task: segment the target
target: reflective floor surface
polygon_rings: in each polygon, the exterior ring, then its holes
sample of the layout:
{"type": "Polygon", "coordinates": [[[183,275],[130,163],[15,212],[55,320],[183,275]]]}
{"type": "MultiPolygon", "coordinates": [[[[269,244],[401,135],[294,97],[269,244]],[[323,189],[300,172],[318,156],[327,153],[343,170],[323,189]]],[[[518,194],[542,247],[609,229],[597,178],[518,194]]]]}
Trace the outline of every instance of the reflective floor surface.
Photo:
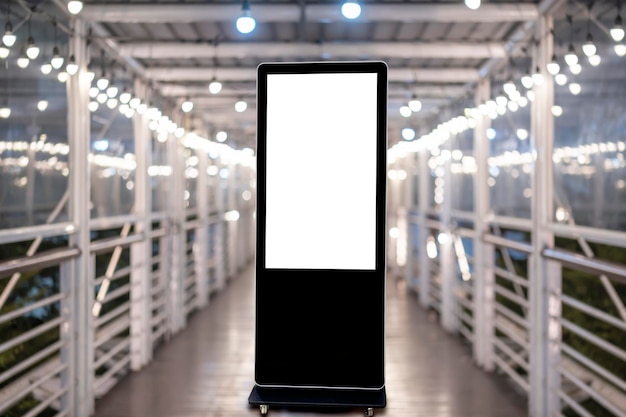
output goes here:
{"type": "MultiPolygon", "coordinates": [[[[260,416],[259,410],[248,405],[247,399],[253,385],[254,363],[254,271],[252,266],[230,281],[226,288],[211,299],[209,306],[189,317],[188,327],[155,352],[154,361],[140,372],[129,375],[96,404],[96,417],[225,417],[260,416]]],[[[502,377],[485,373],[473,364],[470,349],[457,337],[446,333],[438,325],[434,316],[420,307],[414,294],[405,289],[403,283],[388,277],[387,294],[387,315],[386,374],[387,408],[375,410],[374,415],[401,417],[518,417],[526,415],[526,401],[502,377]]],[[[270,409],[269,416],[311,417],[316,416],[340,416],[347,417],[363,415],[363,409],[270,409]]]]}

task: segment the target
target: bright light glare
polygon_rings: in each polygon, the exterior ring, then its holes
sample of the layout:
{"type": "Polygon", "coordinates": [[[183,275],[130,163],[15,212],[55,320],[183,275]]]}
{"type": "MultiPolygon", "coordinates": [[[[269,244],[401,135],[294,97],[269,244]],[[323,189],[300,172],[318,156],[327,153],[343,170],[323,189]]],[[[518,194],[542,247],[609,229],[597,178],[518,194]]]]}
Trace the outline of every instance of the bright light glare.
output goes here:
{"type": "Polygon", "coordinates": [[[188,113],[193,109],[194,105],[192,101],[186,100],[188,101],[183,102],[181,106],[182,111],[186,113],[188,113]]]}
{"type": "Polygon", "coordinates": [[[213,80],[209,85],[209,92],[212,94],[218,94],[222,89],[222,83],[219,82],[219,81],[213,80]]]}
{"type": "Polygon", "coordinates": [[[450,242],[450,236],[445,232],[440,232],[437,237],[437,241],[442,245],[444,245],[450,242]]]}
{"type": "Polygon", "coordinates": [[[610,34],[613,39],[615,42],[619,42],[623,40],[625,35],[625,32],[622,26],[616,26],[610,29],[610,34]]]}
{"type": "Polygon", "coordinates": [[[465,6],[472,10],[476,10],[480,8],[481,4],[481,0],[465,0],[465,6]]]}
{"type": "Polygon", "coordinates": [[[53,68],[51,64],[49,64],[45,63],[47,64],[42,64],[41,69],[40,67],[41,72],[45,75],[47,75],[51,73],[52,69],[53,68]]]}
{"type": "Polygon", "coordinates": [[[71,58],[66,67],[66,70],[69,75],[75,75],[78,71],[79,67],[78,66],[74,60],[73,61],[71,58]]]}
{"type": "Polygon", "coordinates": [[[39,55],[40,51],[40,48],[38,47],[33,43],[27,47],[26,52],[27,57],[32,60],[36,59],[39,55]]]}
{"type": "Polygon", "coordinates": [[[422,104],[420,100],[416,99],[413,99],[408,102],[408,105],[412,112],[419,112],[422,108],[422,104]]]}
{"type": "Polygon", "coordinates": [[[399,110],[401,115],[402,116],[406,118],[410,117],[412,114],[410,107],[406,106],[401,106],[399,110]]]}
{"type": "Polygon", "coordinates": [[[10,51],[5,45],[1,44],[0,45],[0,59],[5,59],[9,56],[10,52],[10,51]]]}
{"type": "Polygon", "coordinates": [[[57,74],[57,78],[59,82],[64,83],[68,80],[69,76],[69,75],[67,72],[63,71],[64,72],[60,72],[57,74]]]}
{"type": "Polygon", "coordinates": [[[558,74],[560,70],[560,66],[557,62],[553,61],[547,64],[547,69],[550,74],[554,76],[558,74]]]}
{"type": "Polygon", "coordinates": [[[528,89],[530,89],[533,87],[534,83],[533,78],[529,75],[525,75],[521,78],[521,82],[524,87],[528,89]]]}
{"type": "Polygon", "coordinates": [[[567,64],[567,65],[571,67],[573,65],[577,64],[578,62],[578,58],[574,51],[572,50],[570,50],[564,57],[565,61],[567,64]]]}
{"type": "Polygon", "coordinates": [[[2,39],[3,44],[8,48],[11,48],[15,43],[17,38],[16,37],[10,30],[7,30],[3,36],[2,39]]]}
{"type": "Polygon", "coordinates": [[[26,57],[21,57],[17,59],[17,64],[20,68],[24,69],[28,67],[30,60],[26,57]]]}
{"type": "Polygon", "coordinates": [[[95,101],[90,101],[88,105],[88,108],[90,112],[94,112],[98,110],[99,106],[99,103],[95,101]]]}
{"type": "Polygon", "coordinates": [[[247,108],[247,104],[245,101],[241,100],[235,103],[235,110],[240,113],[245,111],[247,108]]]}
{"type": "Polygon", "coordinates": [[[552,108],[552,114],[556,117],[560,117],[563,113],[563,109],[562,107],[557,105],[553,105],[552,108]]]}
{"type": "Polygon", "coordinates": [[[218,131],[216,134],[216,139],[217,141],[222,143],[225,142],[228,137],[228,136],[227,132],[223,131],[218,131]]]}
{"type": "Polygon", "coordinates": [[[582,67],[579,63],[572,65],[569,68],[571,73],[575,75],[576,75],[580,74],[582,70],[582,67]]]}
{"type": "Polygon", "coordinates": [[[569,88],[570,92],[574,95],[579,95],[581,92],[581,85],[577,83],[571,83],[569,86],[569,88]]]}
{"type": "Polygon", "coordinates": [[[619,56],[621,57],[626,56],[626,45],[622,44],[616,44],[614,47],[615,53],[619,56]]]}
{"type": "Polygon", "coordinates": [[[11,112],[11,108],[9,107],[1,107],[0,110],[0,118],[6,119],[10,117],[11,112]]]}
{"type": "Polygon", "coordinates": [[[80,13],[82,11],[83,7],[83,1],[72,0],[68,2],[67,7],[68,10],[71,14],[76,15],[80,13]]]}
{"type": "Polygon", "coordinates": [[[97,86],[100,90],[104,90],[108,87],[109,83],[109,80],[103,76],[99,79],[98,79],[96,84],[97,86]]]}
{"type": "Polygon", "coordinates": [[[486,131],[486,135],[489,140],[491,140],[495,139],[496,135],[496,130],[492,128],[488,128],[486,131]]]}
{"type": "Polygon", "coordinates": [[[519,140],[524,140],[528,139],[529,133],[526,129],[519,128],[518,130],[517,128],[516,134],[519,140]]]}
{"type": "Polygon", "coordinates": [[[584,54],[588,57],[595,55],[597,51],[597,49],[595,45],[592,41],[589,41],[583,45],[582,48],[584,54]]]}
{"type": "Polygon", "coordinates": [[[54,55],[50,62],[50,63],[54,69],[60,69],[64,62],[64,58],[57,53],[56,55],[54,55]]]}
{"type": "Polygon", "coordinates": [[[437,245],[433,237],[434,236],[428,236],[427,240],[426,249],[427,254],[430,259],[434,259],[438,256],[437,245]]]}
{"type": "Polygon", "coordinates": [[[557,84],[561,86],[565,85],[567,82],[567,76],[564,74],[557,74],[554,79],[557,84]]]}
{"type": "Polygon", "coordinates": [[[410,141],[414,139],[415,137],[415,130],[411,128],[403,128],[402,131],[402,136],[404,140],[410,141]]]}
{"type": "Polygon", "coordinates": [[[348,19],[354,19],[360,16],[361,12],[361,6],[355,1],[347,1],[342,4],[341,8],[341,12],[344,17],[348,19]]]}
{"type": "Polygon", "coordinates": [[[37,106],[38,110],[42,112],[46,110],[48,107],[48,101],[46,100],[40,100],[37,104],[37,106]]]}
{"type": "Polygon", "coordinates": [[[250,16],[249,11],[247,11],[244,15],[239,17],[236,22],[236,27],[239,32],[243,34],[247,34],[251,32],[255,29],[256,25],[255,19],[250,16]]]}
{"type": "Polygon", "coordinates": [[[601,62],[601,57],[598,55],[593,55],[588,58],[590,65],[597,67],[601,62]]]}
{"type": "Polygon", "coordinates": [[[119,98],[120,102],[124,104],[128,104],[130,101],[132,97],[130,93],[126,91],[122,93],[119,98]]]}

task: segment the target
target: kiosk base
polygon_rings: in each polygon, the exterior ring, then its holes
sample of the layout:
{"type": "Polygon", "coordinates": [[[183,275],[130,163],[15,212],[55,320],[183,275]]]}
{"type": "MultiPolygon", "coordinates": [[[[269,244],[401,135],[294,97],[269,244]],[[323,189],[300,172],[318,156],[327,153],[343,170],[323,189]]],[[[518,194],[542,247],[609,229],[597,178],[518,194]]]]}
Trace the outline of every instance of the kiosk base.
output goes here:
{"type": "Polygon", "coordinates": [[[286,387],[263,387],[255,385],[248,399],[249,404],[259,406],[262,415],[267,415],[270,406],[292,407],[299,406],[330,407],[344,407],[348,408],[361,407],[365,407],[365,416],[373,416],[373,412],[374,408],[384,408],[386,405],[386,393],[384,388],[373,390],[368,390],[333,388],[308,388],[286,387]]]}

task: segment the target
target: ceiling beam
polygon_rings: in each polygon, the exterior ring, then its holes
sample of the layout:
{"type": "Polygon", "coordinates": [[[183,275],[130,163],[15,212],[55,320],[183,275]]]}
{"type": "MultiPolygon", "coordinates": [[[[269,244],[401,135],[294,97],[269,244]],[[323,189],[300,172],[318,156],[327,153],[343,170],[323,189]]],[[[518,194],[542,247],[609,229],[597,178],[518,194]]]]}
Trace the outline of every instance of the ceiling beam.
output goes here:
{"type": "MultiPolygon", "coordinates": [[[[221,81],[252,81],[256,80],[256,68],[240,68],[236,67],[230,68],[220,67],[216,68],[188,67],[158,67],[146,69],[146,76],[158,82],[165,81],[210,81],[215,77],[221,81]]],[[[478,70],[467,68],[389,68],[388,78],[390,82],[405,82],[409,83],[414,82],[441,83],[445,84],[475,81],[479,79],[479,74],[478,70]]]]}
{"type": "Polygon", "coordinates": [[[464,59],[487,58],[506,58],[505,44],[495,42],[339,42],[325,43],[295,42],[237,42],[221,43],[216,46],[205,43],[173,42],[131,42],[119,45],[119,53],[123,56],[144,59],[172,59],[235,58],[258,57],[262,58],[273,57],[314,57],[326,59],[335,58],[403,58],[407,59],[420,58],[464,59]]]}
{"type": "MultiPolygon", "coordinates": [[[[471,10],[460,3],[436,4],[421,3],[417,4],[368,4],[363,7],[362,15],[355,21],[367,22],[375,21],[412,22],[422,21],[435,22],[506,22],[535,20],[538,16],[538,8],[534,3],[484,3],[478,11],[471,10]]],[[[81,13],[82,17],[91,21],[123,23],[175,23],[231,21],[242,14],[240,3],[226,4],[121,4],[99,4],[87,3],[81,13]]],[[[250,12],[258,22],[301,22],[301,5],[253,4],[250,12]]],[[[340,13],[340,4],[310,4],[305,6],[305,20],[311,22],[347,21],[340,13]]]]}

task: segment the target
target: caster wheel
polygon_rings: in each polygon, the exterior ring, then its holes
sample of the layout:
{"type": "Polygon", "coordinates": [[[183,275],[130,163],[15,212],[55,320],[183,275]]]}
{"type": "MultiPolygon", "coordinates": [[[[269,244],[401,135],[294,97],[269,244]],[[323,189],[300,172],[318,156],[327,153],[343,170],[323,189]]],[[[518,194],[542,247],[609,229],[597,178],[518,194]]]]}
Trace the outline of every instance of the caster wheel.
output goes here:
{"type": "Polygon", "coordinates": [[[372,408],[366,408],[364,413],[366,417],[372,417],[374,414],[374,409],[372,408]]]}
{"type": "Polygon", "coordinates": [[[263,416],[267,415],[269,410],[269,406],[267,405],[264,404],[260,405],[260,412],[263,416]]]}

